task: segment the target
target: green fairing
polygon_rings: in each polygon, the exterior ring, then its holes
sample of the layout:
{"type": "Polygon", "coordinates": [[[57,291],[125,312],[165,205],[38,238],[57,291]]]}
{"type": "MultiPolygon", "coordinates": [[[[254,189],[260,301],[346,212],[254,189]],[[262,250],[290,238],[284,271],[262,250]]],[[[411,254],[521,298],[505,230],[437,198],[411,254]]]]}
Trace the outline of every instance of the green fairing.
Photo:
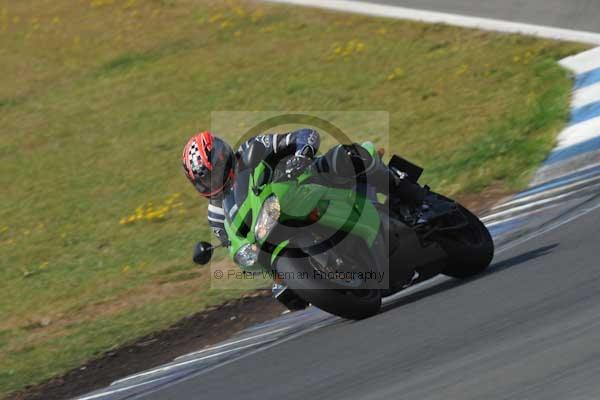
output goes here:
{"type": "MultiPolygon", "coordinates": [[[[320,211],[320,218],[317,223],[337,231],[343,231],[363,239],[370,247],[378,234],[380,223],[380,217],[377,210],[370,200],[358,194],[352,189],[336,189],[312,183],[303,183],[314,173],[307,171],[295,180],[273,183],[268,183],[260,187],[257,195],[252,189],[267,167],[263,162],[255,169],[250,177],[248,196],[238,210],[232,222],[225,221],[225,228],[231,243],[229,250],[232,260],[240,248],[246,244],[256,243],[254,230],[262,205],[269,196],[276,195],[279,201],[281,212],[280,221],[287,220],[307,220],[312,211],[317,207],[320,211]],[[250,209],[252,213],[252,222],[246,237],[236,235],[250,209]]],[[[271,257],[271,264],[275,261],[276,256],[289,244],[287,239],[276,246],[271,257]]],[[[256,265],[242,269],[249,271],[259,271],[263,269],[270,269],[270,265],[256,265]]],[[[367,151],[374,152],[374,147],[366,145],[367,151]]],[[[268,235],[263,241],[269,239],[268,235]]]]}

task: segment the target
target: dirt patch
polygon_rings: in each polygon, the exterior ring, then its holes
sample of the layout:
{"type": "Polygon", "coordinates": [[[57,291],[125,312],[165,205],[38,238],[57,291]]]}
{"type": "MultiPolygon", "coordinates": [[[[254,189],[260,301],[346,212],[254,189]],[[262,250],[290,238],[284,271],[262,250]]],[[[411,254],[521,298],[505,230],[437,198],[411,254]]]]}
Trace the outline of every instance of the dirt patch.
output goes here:
{"type": "Polygon", "coordinates": [[[71,398],[108,385],[115,380],[171,361],[178,356],[192,352],[225,340],[237,332],[251,326],[277,317],[286,309],[271,297],[270,291],[259,291],[240,299],[228,302],[216,308],[202,312],[182,320],[168,329],[140,338],[134,343],[113,350],[63,375],[41,384],[29,387],[8,397],[11,400],[54,400],[71,398]]]}

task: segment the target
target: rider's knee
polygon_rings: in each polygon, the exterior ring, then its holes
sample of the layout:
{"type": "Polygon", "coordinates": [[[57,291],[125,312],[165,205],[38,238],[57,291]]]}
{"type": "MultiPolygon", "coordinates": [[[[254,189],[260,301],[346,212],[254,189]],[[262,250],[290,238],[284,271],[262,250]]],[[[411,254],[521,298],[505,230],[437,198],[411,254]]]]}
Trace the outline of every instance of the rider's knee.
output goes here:
{"type": "Polygon", "coordinates": [[[327,172],[346,177],[355,177],[367,174],[376,167],[377,160],[371,156],[369,152],[363,147],[358,144],[354,144],[344,145],[340,144],[333,147],[323,156],[328,168],[327,172]]]}

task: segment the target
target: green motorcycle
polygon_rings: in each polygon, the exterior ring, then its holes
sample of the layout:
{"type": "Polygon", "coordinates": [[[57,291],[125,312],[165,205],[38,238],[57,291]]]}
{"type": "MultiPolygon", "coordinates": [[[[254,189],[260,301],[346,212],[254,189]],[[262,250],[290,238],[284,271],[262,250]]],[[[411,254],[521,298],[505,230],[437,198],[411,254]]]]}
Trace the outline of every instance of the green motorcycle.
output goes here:
{"type": "MultiPolygon", "coordinates": [[[[251,149],[237,172],[236,183],[224,199],[225,226],[229,239],[229,253],[235,263],[245,271],[270,274],[307,302],[327,312],[347,319],[362,319],[376,314],[380,310],[382,298],[440,274],[466,279],[485,270],[493,259],[494,245],[488,230],[476,216],[454,201],[429,191],[426,200],[438,213],[426,223],[417,223],[413,210],[393,195],[381,198],[371,193],[368,186],[338,187],[324,183],[312,164],[304,165],[295,173],[271,166],[264,159],[264,149],[258,145],[251,149]]],[[[393,156],[387,167],[398,176],[416,183],[423,169],[397,156],[393,156]]],[[[201,241],[198,264],[208,263],[215,247],[201,241]]],[[[374,157],[379,157],[373,145],[367,142],[361,145],[374,157]]]]}

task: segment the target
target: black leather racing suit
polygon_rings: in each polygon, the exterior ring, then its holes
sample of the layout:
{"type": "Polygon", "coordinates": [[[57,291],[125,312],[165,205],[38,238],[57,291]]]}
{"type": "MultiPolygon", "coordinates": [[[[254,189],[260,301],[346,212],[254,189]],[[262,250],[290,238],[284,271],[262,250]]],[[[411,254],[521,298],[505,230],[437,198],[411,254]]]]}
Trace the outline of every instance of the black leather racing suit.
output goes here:
{"type": "MultiPolygon", "coordinates": [[[[266,158],[269,162],[274,164],[281,160],[295,155],[313,158],[319,149],[320,141],[319,133],[313,129],[301,129],[292,132],[281,134],[267,134],[254,137],[246,141],[238,148],[236,156],[239,158],[249,147],[255,141],[259,141],[263,143],[267,150],[266,158]]],[[[225,217],[223,207],[223,201],[222,197],[217,197],[209,199],[208,214],[208,222],[213,232],[222,243],[227,242],[227,235],[224,228],[224,223],[225,217]]]]}

